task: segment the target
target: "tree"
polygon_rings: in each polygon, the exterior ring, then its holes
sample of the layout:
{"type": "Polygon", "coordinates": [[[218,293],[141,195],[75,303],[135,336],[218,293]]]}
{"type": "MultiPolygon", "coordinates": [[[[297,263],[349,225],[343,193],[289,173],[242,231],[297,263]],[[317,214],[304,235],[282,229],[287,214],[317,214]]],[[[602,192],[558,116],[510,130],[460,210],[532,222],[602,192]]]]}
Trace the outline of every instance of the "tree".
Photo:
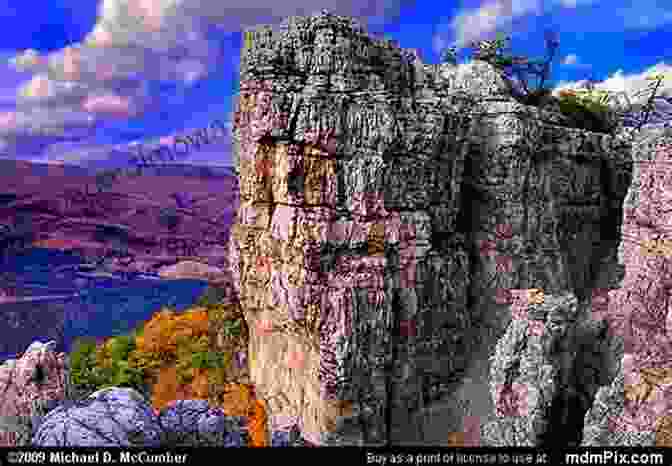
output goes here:
{"type": "MultiPolygon", "coordinates": [[[[473,59],[488,62],[497,68],[505,79],[512,96],[523,103],[530,105],[540,105],[550,95],[551,91],[543,86],[549,77],[552,62],[559,45],[558,34],[551,31],[545,31],[545,40],[547,51],[547,56],[545,60],[530,60],[525,57],[504,54],[504,50],[509,48],[505,44],[511,37],[498,33],[496,39],[490,41],[484,40],[475,42],[471,42],[470,46],[474,51],[472,55],[473,59]],[[530,89],[527,78],[530,74],[539,78],[539,82],[535,89],[530,89]],[[523,89],[517,89],[514,83],[519,83],[523,89]]],[[[442,52],[442,61],[456,64],[456,48],[452,47],[442,52]]]]}
{"type": "Polygon", "coordinates": [[[478,44],[472,42],[472,46],[479,48],[473,58],[488,62],[500,70],[510,88],[512,95],[523,103],[530,105],[540,105],[544,99],[550,95],[551,91],[544,86],[550,77],[551,65],[559,45],[559,41],[557,33],[550,31],[545,31],[545,41],[547,52],[546,58],[542,60],[531,60],[521,56],[504,55],[504,41],[510,41],[510,37],[500,38],[492,42],[485,41],[478,44]],[[539,78],[536,88],[529,88],[529,75],[539,78]],[[522,93],[512,85],[513,81],[519,83],[522,87],[522,93]]]}
{"type": "MultiPolygon", "coordinates": [[[[569,113],[575,114],[588,112],[593,122],[590,126],[594,130],[613,133],[623,126],[633,126],[638,130],[654,116],[660,119],[672,120],[672,112],[666,112],[653,105],[656,100],[672,105],[672,97],[656,96],[664,76],[659,75],[650,76],[646,79],[655,81],[648,88],[633,95],[651,92],[646,103],[633,105],[625,92],[614,93],[596,89],[595,80],[589,78],[584,89],[566,92],[559,98],[551,96],[551,90],[544,86],[549,77],[552,62],[559,45],[558,34],[547,30],[545,36],[547,55],[545,60],[530,60],[524,57],[508,55],[504,55],[505,43],[511,39],[499,33],[494,41],[471,42],[471,46],[475,49],[473,58],[488,62],[501,71],[512,96],[523,104],[539,106],[551,103],[560,104],[561,110],[573,110],[569,113]],[[527,74],[540,78],[536,89],[529,88],[527,74]],[[624,109],[609,103],[621,95],[627,103],[624,109]],[[520,84],[522,89],[515,89],[514,82],[520,84]]],[[[444,61],[456,63],[455,46],[443,52],[442,57],[444,61]]]]}

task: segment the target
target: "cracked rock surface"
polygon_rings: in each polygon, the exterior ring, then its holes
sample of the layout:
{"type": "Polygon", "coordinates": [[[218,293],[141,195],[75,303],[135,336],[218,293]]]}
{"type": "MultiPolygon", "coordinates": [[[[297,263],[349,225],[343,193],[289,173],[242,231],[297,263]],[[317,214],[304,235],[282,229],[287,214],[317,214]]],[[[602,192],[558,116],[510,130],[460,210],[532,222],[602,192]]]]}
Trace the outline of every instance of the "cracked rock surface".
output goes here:
{"type": "MultiPolygon", "coordinates": [[[[351,19],[325,14],[289,18],[278,30],[261,26],[247,30],[241,55],[240,94],[234,118],[234,160],[240,171],[240,204],[232,230],[229,262],[237,294],[250,330],[250,376],[263,399],[267,401],[272,424],[296,423],[305,439],[317,445],[376,445],[411,441],[401,427],[413,425],[415,415],[456,389],[466,396],[465,371],[475,376],[470,384],[487,384],[488,367],[480,367],[472,358],[485,356],[471,341],[480,339],[489,350],[507,327],[510,311],[496,304],[496,293],[513,289],[540,288],[551,297],[573,293],[579,302],[589,300],[597,277],[615,263],[628,177],[629,143],[616,136],[570,128],[557,112],[523,105],[511,96],[506,82],[491,65],[478,60],[462,65],[424,65],[417,55],[388,41],[372,39],[351,19]]],[[[546,355],[524,336],[524,324],[515,323],[510,336],[530,352],[519,364],[542,364],[535,373],[526,368],[518,388],[529,386],[533,414],[546,400],[546,355]]],[[[474,391],[472,406],[488,405],[486,390],[474,391]]],[[[513,391],[512,381],[497,381],[513,391]]],[[[434,425],[450,424],[443,418],[434,425]]]]}

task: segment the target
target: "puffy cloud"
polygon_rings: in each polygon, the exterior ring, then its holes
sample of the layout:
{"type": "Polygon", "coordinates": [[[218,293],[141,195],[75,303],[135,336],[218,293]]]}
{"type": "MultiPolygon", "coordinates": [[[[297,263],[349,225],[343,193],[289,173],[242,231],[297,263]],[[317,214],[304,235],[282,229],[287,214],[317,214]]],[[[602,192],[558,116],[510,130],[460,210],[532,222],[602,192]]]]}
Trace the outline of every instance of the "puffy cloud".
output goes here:
{"type": "MultiPolygon", "coordinates": [[[[647,77],[658,75],[664,76],[656,95],[668,98],[672,97],[672,66],[661,62],[641,72],[626,75],[619,69],[603,81],[593,83],[595,89],[607,91],[613,94],[614,98],[607,103],[613,107],[619,109],[628,109],[628,101],[623,95],[627,97],[635,109],[641,109],[651,95],[655,81],[648,80],[647,77]]],[[[567,89],[578,89],[585,88],[588,83],[586,79],[577,81],[571,82],[564,81],[557,84],[553,91],[553,95],[558,95],[559,91],[567,89]]],[[[668,102],[654,100],[656,108],[666,113],[672,111],[672,105],[668,102]]]]}
{"type": "Polygon", "coordinates": [[[164,25],[164,20],[165,12],[162,3],[165,5],[166,2],[162,2],[155,0],[136,0],[133,2],[129,2],[129,12],[136,15],[141,18],[143,26],[150,31],[159,31],[164,25]]]}
{"type": "MultiPolygon", "coordinates": [[[[362,17],[398,17],[401,0],[361,2],[357,0],[299,0],[278,3],[274,0],[247,0],[243,2],[229,2],[218,0],[103,0],[99,2],[96,23],[84,40],[43,56],[34,50],[27,50],[7,60],[14,70],[34,72],[33,78],[21,85],[18,94],[17,111],[30,111],[31,115],[49,114],[49,128],[67,127],[75,131],[69,120],[58,122],[59,115],[88,110],[101,117],[141,116],[153,99],[143,93],[146,89],[143,84],[153,80],[174,82],[178,90],[206,77],[211,70],[217,70],[223,57],[221,39],[213,38],[212,27],[225,32],[239,31],[243,27],[266,23],[278,23],[287,16],[311,14],[325,8],[339,15],[362,17]],[[53,108],[62,108],[61,112],[54,112],[53,108]]],[[[26,131],[20,124],[16,131],[26,131]]],[[[85,130],[91,124],[83,121],[85,130]]]]}
{"type": "Polygon", "coordinates": [[[176,136],[174,135],[170,135],[168,136],[164,136],[160,138],[159,139],[159,144],[162,145],[169,146],[173,144],[175,140],[176,136]]]}
{"type": "Polygon", "coordinates": [[[471,42],[481,40],[487,35],[511,24],[514,19],[528,14],[541,12],[541,0],[490,0],[478,8],[465,10],[459,14],[451,21],[450,26],[455,35],[455,40],[452,45],[459,49],[468,46],[471,42]]]}
{"type": "MultiPolygon", "coordinates": [[[[660,74],[666,76],[658,90],[658,95],[671,95],[672,91],[672,66],[666,64],[663,62],[655,65],[647,69],[640,73],[625,75],[621,69],[618,70],[603,81],[594,83],[595,89],[618,93],[625,93],[633,103],[638,102],[643,102],[649,97],[650,93],[645,90],[651,87],[652,81],[645,78],[653,75],[660,74]]],[[[560,82],[554,89],[554,94],[563,89],[578,89],[583,88],[587,85],[587,80],[580,80],[573,82],[560,82]]]]}
{"type": "Polygon", "coordinates": [[[22,88],[19,91],[19,95],[27,98],[38,99],[42,99],[53,95],[53,84],[46,75],[36,75],[22,88]]]}
{"type": "Polygon", "coordinates": [[[44,62],[44,58],[34,49],[28,49],[22,53],[10,59],[10,62],[16,69],[21,70],[29,69],[41,64],[44,62]]]}
{"type": "Polygon", "coordinates": [[[97,47],[109,47],[114,44],[112,35],[103,23],[97,23],[94,27],[90,33],[85,40],[85,44],[90,46],[97,47]]]}
{"type": "Polygon", "coordinates": [[[578,56],[574,54],[568,54],[561,62],[562,64],[567,65],[573,65],[578,63],[578,56]]]}
{"type": "Polygon", "coordinates": [[[93,96],[88,97],[81,106],[87,111],[93,113],[99,113],[121,117],[129,117],[135,114],[136,112],[130,99],[126,97],[108,94],[109,95],[93,96]]]}
{"type": "Polygon", "coordinates": [[[467,11],[456,16],[451,23],[451,27],[455,30],[456,38],[454,46],[461,48],[467,46],[472,42],[482,38],[484,34],[495,31],[499,27],[507,23],[512,14],[512,9],[511,4],[501,0],[496,0],[488,3],[477,9],[467,11]]]}
{"type": "MultiPolygon", "coordinates": [[[[555,7],[570,8],[589,7],[597,0],[553,0],[546,2],[539,0],[487,0],[480,7],[464,9],[451,20],[450,27],[454,35],[454,39],[451,43],[445,39],[434,39],[435,50],[439,53],[449,44],[459,49],[469,46],[471,42],[478,42],[503,29],[510,30],[514,22],[523,17],[542,14],[547,4],[550,9],[555,7]]],[[[614,18],[623,22],[616,27],[652,29],[672,21],[672,10],[657,0],[641,0],[635,3],[625,2],[626,7],[614,9],[614,18]]],[[[447,32],[438,32],[437,35],[443,35],[447,32]]]]}
{"type": "Polygon", "coordinates": [[[80,50],[69,46],[64,49],[62,67],[63,74],[66,80],[75,81],[80,78],[81,68],[81,63],[82,59],[80,50]]]}
{"type": "Polygon", "coordinates": [[[16,112],[5,112],[0,115],[0,132],[9,131],[14,131],[17,127],[18,120],[16,112]]]}
{"type": "Polygon", "coordinates": [[[559,0],[559,2],[562,7],[571,8],[575,8],[578,6],[589,5],[596,2],[598,0],[559,0]]]}

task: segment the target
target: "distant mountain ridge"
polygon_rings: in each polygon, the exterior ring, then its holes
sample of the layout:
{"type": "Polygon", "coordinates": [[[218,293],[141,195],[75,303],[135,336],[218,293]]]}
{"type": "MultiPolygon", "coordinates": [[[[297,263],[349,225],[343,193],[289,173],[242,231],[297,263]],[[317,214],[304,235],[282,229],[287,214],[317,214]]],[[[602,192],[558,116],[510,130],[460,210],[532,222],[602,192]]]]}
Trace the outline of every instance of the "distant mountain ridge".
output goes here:
{"type": "MultiPolygon", "coordinates": [[[[0,224],[14,228],[29,228],[35,233],[34,246],[76,249],[89,259],[98,260],[113,252],[122,255],[121,267],[143,270],[183,260],[191,260],[221,267],[226,263],[226,247],[230,224],[238,205],[237,194],[237,178],[231,174],[231,167],[175,164],[144,168],[139,176],[121,176],[106,186],[99,185],[96,175],[101,169],[74,165],[38,163],[13,160],[0,160],[0,224]]],[[[23,248],[30,245],[12,243],[11,247],[23,248]]]]}
{"type": "MultiPolygon", "coordinates": [[[[90,176],[102,171],[115,170],[137,170],[137,166],[116,164],[107,166],[103,165],[93,166],[86,166],[74,164],[58,164],[24,161],[11,159],[0,159],[0,170],[12,170],[21,165],[30,165],[35,175],[42,176],[46,176],[57,167],[62,170],[64,170],[66,175],[73,176],[90,176]]],[[[211,165],[177,164],[157,164],[141,168],[143,174],[147,174],[171,176],[187,176],[210,177],[235,176],[234,167],[225,165],[211,165]]]]}

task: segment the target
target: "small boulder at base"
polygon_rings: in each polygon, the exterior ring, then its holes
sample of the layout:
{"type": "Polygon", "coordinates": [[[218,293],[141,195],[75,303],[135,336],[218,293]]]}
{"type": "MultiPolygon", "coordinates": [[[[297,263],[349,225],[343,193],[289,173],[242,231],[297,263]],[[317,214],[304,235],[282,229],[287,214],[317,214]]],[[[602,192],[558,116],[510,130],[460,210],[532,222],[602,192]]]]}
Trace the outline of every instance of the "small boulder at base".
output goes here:
{"type": "Polygon", "coordinates": [[[90,447],[140,446],[155,447],[161,446],[163,438],[157,417],[148,401],[138,392],[129,388],[110,387],[97,391],[84,400],[75,402],[66,402],[49,413],[35,433],[32,440],[33,446],[67,446],[90,447]]]}
{"type": "Polygon", "coordinates": [[[193,400],[178,400],[168,407],[163,409],[159,418],[160,425],[165,433],[168,444],[172,446],[192,446],[196,447],[207,446],[242,447],[248,444],[243,418],[227,416],[222,410],[215,407],[211,407],[206,400],[193,400]]]}

